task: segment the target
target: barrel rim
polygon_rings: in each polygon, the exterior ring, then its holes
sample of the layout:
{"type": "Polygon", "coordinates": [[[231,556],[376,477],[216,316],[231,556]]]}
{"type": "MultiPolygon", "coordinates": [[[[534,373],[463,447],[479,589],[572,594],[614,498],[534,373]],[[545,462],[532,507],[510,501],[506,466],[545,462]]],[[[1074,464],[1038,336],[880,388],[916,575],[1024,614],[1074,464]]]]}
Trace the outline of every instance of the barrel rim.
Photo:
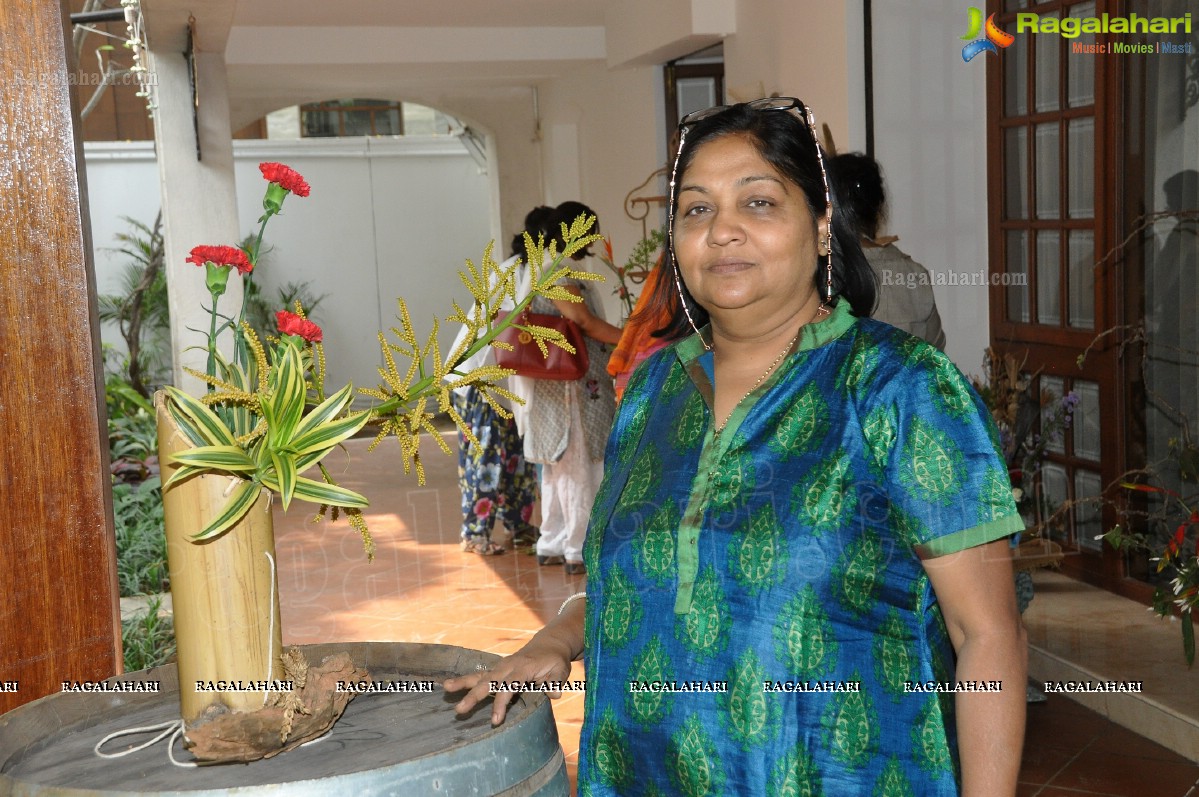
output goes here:
{"type": "MultiPolygon", "coordinates": [[[[26,756],[54,743],[54,739],[86,730],[105,720],[104,714],[123,707],[140,708],[178,693],[177,668],[172,664],[110,677],[104,681],[160,680],[159,693],[53,693],[0,715],[0,797],[93,797],[134,794],[128,790],[92,789],[44,785],[15,779],[7,772],[26,756]],[[52,710],[53,728],[45,720],[46,708],[61,709],[71,703],[69,711],[52,710]],[[67,716],[74,721],[61,722],[67,716]]],[[[312,661],[341,652],[348,652],[357,665],[371,671],[388,659],[387,672],[451,676],[472,672],[477,664],[489,666],[502,658],[495,654],[451,645],[405,642],[344,642],[296,646],[312,661]],[[415,668],[397,667],[394,662],[413,651],[434,662],[454,662],[458,666],[424,673],[415,668]]],[[[502,725],[489,727],[470,740],[470,748],[485,758],[492,758],[492,750],[502,738],[545,739],[546,755],[522,777],[531,777],[542,771],[561,750],[549,701],[543,693],[522,693],[510,708],[508,717],[502,725]]],[[[295,797],[327,797],[329,785],[352,786],[370,785],[355,782],[386,777],[393,783],[404,778],[404,769],[414,775],[415,764],[431,761],[447,754],[440,750],[381,767],[275,784],[259,784],[212,789],[150,792],[165,797],[212,797],[230,794],[249,794],[284,784],[295,797]]],[[[298,749],[282,755],[297,755],[298,749]]]]}

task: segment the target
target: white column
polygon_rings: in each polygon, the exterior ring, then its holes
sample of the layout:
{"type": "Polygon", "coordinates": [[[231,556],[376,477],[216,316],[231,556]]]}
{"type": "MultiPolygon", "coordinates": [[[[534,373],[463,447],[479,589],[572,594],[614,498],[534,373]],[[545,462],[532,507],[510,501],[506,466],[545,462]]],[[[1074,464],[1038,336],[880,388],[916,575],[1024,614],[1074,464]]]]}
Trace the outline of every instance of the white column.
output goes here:
{"type": "MultiPolygon", "coordinates": [[[[188,61],[178,51],[150,52],[150,67],[157,77],[155,124],[155,138],[162,197],[165,256],[174,361],[173,383],[196,396],[203,392],[202,382],[183,373],[183,365],[204,372],[207,357],[205,334],[189,330],[208,330],[210,317],[205,309],[210,303],[203,268],[185,262],[192,247],[199,245],[236,245],[242,236],[238,223],[226,71],[223,53],[195,53],[199,102],[197,113],[200,155],[198,160],[188,61]]],[[[218,311],[236,318],[242,301],[242,279],[231,277],[226,293],[219,300],[218,311]]],[[[227,331],[220,339],[220,351],[229,358],[232,353],[232,336],[227,331]]]]}

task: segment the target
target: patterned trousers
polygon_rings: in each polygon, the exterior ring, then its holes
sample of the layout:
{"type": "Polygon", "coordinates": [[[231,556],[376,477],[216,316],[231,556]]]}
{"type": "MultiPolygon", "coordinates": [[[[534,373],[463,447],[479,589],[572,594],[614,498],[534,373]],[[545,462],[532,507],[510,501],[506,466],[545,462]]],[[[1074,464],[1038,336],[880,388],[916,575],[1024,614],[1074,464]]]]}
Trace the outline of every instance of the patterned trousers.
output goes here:
{"type": "Polygon", "coordinates": [[[512,535],[525,534],[536,536],[537,530],[529,522],[537,495],[537,479],[534,466],[525,460],[521,440],[513,418],[506,419],[497,414],[476,389],[470,387],[464,396],[452,394],[452,403],[479,442],[479,446],[472,445],[459,429],[459,480],[464,518],[461,535],[464,539],[489,538],[497,515],[512,535]]]}

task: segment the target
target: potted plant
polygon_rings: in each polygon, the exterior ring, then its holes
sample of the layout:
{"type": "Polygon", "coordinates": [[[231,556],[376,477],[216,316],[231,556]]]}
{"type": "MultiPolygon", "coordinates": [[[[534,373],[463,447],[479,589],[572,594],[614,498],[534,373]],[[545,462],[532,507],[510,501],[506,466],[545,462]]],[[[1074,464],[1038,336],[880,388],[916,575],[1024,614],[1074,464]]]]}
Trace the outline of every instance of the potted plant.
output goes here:
{"type": "MultiPolygon", "coordinates": [[[[417,451],[421,432],[434,430],[434,410],[446,413],[470,439],[470,429],[450,406],[451,390],[472,383],[487,397],[515,398],[495,382],[512,372],[491,365],[461,373],[457,366],[496,338],[507,327],[514,324],[533,297],[570,298],[556,283],[563,277],[599,279],[570,269],[570,255],[600,237],[589,233],[594,220],[579,218],[565,233],[565,248],[543,257],[542,241],[525,240],[532,278],[530,294],[502,319],[493,321],[502,300],[514,298],[516,265],[500,270],[488,246],[478,267],[469,261],[461,278],[475,301],[469,313],[455,303],[448,321],[466,324],[472,333],[443,358],[437,344],[436,325],[424,341],[415,333],[403,298],[399,300],[400,329],[393,329],[394,341],[379,333],[385,367],[381,385],[356,391],[377,401],[369,410],[352,411],[353,385],[327,390],[322,330],[306,318],[303,306],[277,312],[279,338],[262,341],[245,320],[245,305],[235,314],[222,313],[218,304],[233,270],[252,280],[267,225],[289,195],[307,196],[311,188],[301,175],[281,163],[259,165],[268,183],[258,232],[247,247],[198,246],[187,260],[203,268],[210,297],[206,372],[188,371],[208,385],[202,397],[168,387],[156,397],[160,451],[185,742],[200,760],[253,760],[292,748],[329,730],[354,693],[335,690],[335,681],[369,679],[345,654],[314,664],[295,651],[282,652],[270,503],[278,498],[285,511],[296,499],[318,505],[321,512],[344,512],[363,539],[367,557],[373,557],[373,544],[362,513],[368,498],[338,485],[320,462],[370,421],[379,429],[376,442],[389,435],[398,438],[407,474],[412,469],[423,484],[424,472],[417,451]],[[232,336],[232,359],[220,354],[218,339],[232,336]]],[[[547,342],[571,349],[559,332],[540,326],[522,326],[544,349],[547,342]]]]}
{"type": "Polygon", "coordinates": [[[1168,440],[1168,456],[1163,467],[1176,471],[1177,481],[1187,492],[1167,488],[1161,483],[1166,481],[1154,467],[1138,472],[1139,481],[1121,481],[1120,485],[1128,494],[1139,496],[1143,501],[1119,507],[1123,522],[1097,538],[1106,540],[1118,551],[1133,555],[1144,554],[1154,566],[1154,572],[1168,581],[1157,586],[1154,592],[1152,610],[1163,618],[1178,613],[1184,656],[1188,665],[1193,665],[1195,654],[1193,611],[1199,602],[1199,534],[1199,487],[1199,448],[1185,433],[1183,439],[1168,440]]]}

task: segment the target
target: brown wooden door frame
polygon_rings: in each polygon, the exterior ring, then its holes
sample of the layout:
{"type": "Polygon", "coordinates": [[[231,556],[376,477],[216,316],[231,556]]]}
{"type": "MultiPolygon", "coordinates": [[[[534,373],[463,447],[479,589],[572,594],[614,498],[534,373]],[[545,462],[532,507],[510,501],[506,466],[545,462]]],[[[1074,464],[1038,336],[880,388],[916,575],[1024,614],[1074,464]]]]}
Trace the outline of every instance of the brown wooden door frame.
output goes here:
{"type": "Polygon", "coordinates": [[[676,133],[679,121],[678,110],[677,83],[679,79],[708,77],[715,79],[718,102],[722,102],[724,97],[724,63],[687,64],[671,61],[663,66],[665,101],[664,115],[667,144],[668,161],[672,160],[677,142],[676,133]]]}
{"type": "MultiPolygon", "coordinates": [[[[1094,253],[1104,264],[1095,278],[1095,330],[1080,330],[1009,321],[1005,285],[990,286],[991,346],[1000,353],[1011,352],[1019,358],[1028,353],[1029,371],[1041,367],[1045,374],[1095,381],[1099,386],[1101,405],[1100,477],[1108,499],[1120,499],[1114,484],[1130,466],[1129,429],[1131,387],[1139,377],[1135,352],[1126,351],[1124,326],[1140,314],[1127,290],[1126,272],[1137,269],[1138,252],[1116,265],[1104,259],[1104,255],[1119,246],[1135,210],[1126,207],[1127,179],[1121,166],[1125,160],[1123,59],[1095,57],[1094,253]],[[1076,358],[1087,350],[1086,364],[1080,369],[1076,358]]],[[[1028,57],[1028,110],[1032,115],[1035,78],[1031,50],[1018,39],[1014,46],[997,57],[987,56],[988,248],[991,274],[1003,274],[1006,269],[1006,231],[1009,227],[1069,229],[1072,223],[1060,221],[1009,225],[1004,223],[1002,200],[1004,165],[1002,70],[1004,57],[1028,57]]],[[[1123,558],[1106,546],[1102,555],[1076,548],[1068,551],[1063,571],[1119,594],[1148,602],[1153,588],[1128,576],[1123,558]]],[[[1096,13],[1122,14],[1124,5],[1116,0],[1096,0],[1096,13]]],[[[1030,251],[1030,312],[1036,309],[1035,246],[1030,251]]],[[[1112,504],[1105,502],[1101,522],[1106,530],[1118,521],[1112,504]]],[[[999,0],[988,0],[987,13],[996,13],[1002,28],[1005,18],[999,0]]],[[[1032,215],[1035,179],[1028,179],[1028,209],[1032,215]]],[[[1052,118],[1069,117],[1072,111],[1064,110],[1052,118]]],[[[1062,290],[1063,311],[1068,300],[1067,290],[1062,290]]],[[[1072,55],[1067,49],[1060,56],[1063,62],[1072,55]]],[[[1066,69],[1059,69],[1060,80],[1065,81],[1066,69]]],[[[1065,465],[1073,464],[1067,456],[1059,459],[1065,465]]],[[[1064,154],[1067,141],[1063,134],[1061,144],[1064,154]]],[[[1065,167],[1059,164],[1059,175],[1065,175],[1065,167]]],[[[1060,197],[1068,196],[1062,184],[1060,197]]],[[[1030,172],[1036,163],[1030,158],[1030,172]]]]}

